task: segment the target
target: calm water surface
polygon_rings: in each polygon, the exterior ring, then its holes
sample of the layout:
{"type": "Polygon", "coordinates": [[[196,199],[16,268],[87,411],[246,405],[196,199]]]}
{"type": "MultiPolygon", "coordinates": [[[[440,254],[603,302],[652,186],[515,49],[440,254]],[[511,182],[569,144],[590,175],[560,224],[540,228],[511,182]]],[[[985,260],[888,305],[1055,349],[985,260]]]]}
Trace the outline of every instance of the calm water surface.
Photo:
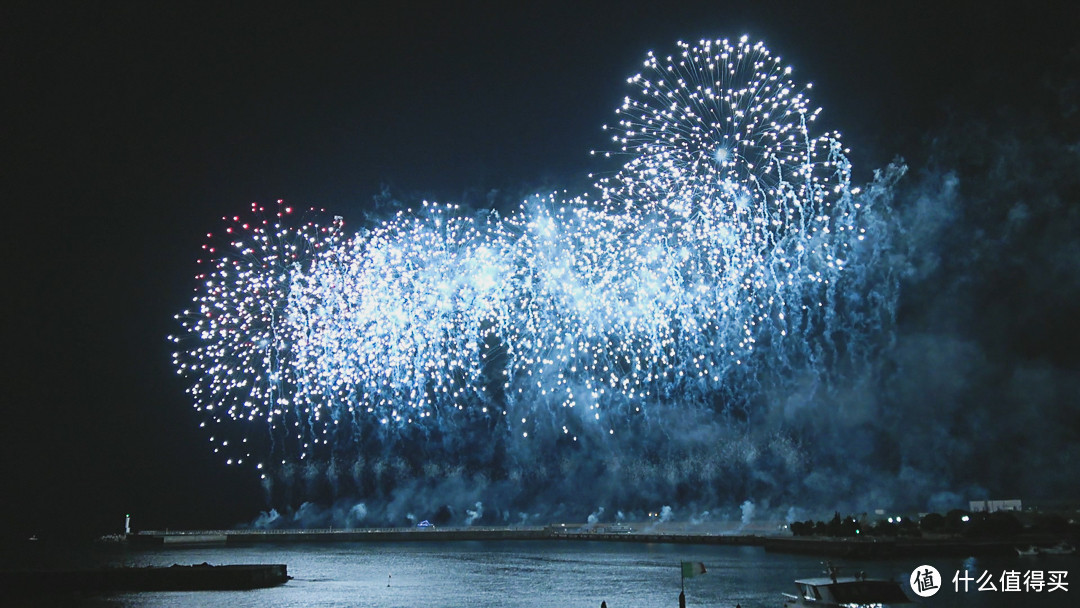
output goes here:
{"type": "MultiPolygon", "coordinates": [[[[771,554],[758,547],[720,547],[609,542],[554,541],[546,542],[507,542],[260,544],[242,547],[203,547],[144,549],[99,546],[80,549],[60,549],[37,543],[4,548],[3,567],[168,566],[174,564],[286,563],[293,579],[281,587],[243,592],[149,592],[81,597],[44,597],[21,600],[19,605],[42,606],[179,607],[183,606],[286,607],[314,606],[337,607],[597,607],[606,600],[608,608],[678,606],[680,560],[704,562],[709,572],[686,582],[687,606],[762,607],[782,605],[781,592],[794,592],[793,579],[820,575],[820,558],[771,554]]],[[[905,582],[916,565],[933,564],[945,577],[944,589],[932,598],[921,600],[922,606],[1080,606],[1080,588],[1062,593],[1027,593],[953,592],[951,578],[958,569],[967,567],[976,577],[985,570],[998,578],[1004,570],[1064,570],[1073,572],[1080,558],[1047,556],[1034,558],[883,560],[860,562],[833,561],[849,573],[861,568],[874,577],[902,578],[905,582]]]]}

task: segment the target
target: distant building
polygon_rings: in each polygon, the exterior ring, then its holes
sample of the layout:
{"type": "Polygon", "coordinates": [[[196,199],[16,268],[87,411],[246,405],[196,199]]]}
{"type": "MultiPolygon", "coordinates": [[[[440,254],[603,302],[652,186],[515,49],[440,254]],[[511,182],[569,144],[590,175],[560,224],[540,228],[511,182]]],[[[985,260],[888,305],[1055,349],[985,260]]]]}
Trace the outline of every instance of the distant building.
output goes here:
{"type": "Polygon", "coordinates": [[[545,527],[545,531],[549,534],[575,534],[589,531],[596,526],[585,523],[553,523],[545,527]]]}
{"type": "Polygon", "coordinates": [[[1068,499],[1043,499],[1033,502],[1028,500],[1027,510],[1055,513],[1080,513],[1080,498],[1075,497],[1068,499]]]}
{"type": "Polygon", "coordinates": [[[1012,499],[1010,500],[983,500],[969,501],[969,510],[972,512],[986,512],[991,513],[1001,511],[1022,511],[1022,503],[1020,499],[1012,499]]]}

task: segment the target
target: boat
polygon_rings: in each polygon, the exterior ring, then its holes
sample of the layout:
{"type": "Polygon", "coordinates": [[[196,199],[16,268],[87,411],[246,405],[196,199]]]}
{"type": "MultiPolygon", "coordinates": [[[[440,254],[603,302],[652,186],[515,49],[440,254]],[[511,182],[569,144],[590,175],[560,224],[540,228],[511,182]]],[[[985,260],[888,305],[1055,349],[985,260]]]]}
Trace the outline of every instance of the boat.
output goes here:
{"type": "Polygon", "coordinates": [[[858,573],[854,576],[839,577],[839,568],[826,564],[826,576],[794,580],[799,593],[795,594],[783,593],[785,608],[800,606],[809,606],[857,608],[882,608],[911,602],[899,583],[895,580],[866,578],[865,573],[858,573]]]}
{"type": "Polygon", "coordinates": [[[1040,548],[1040,553],[1047,555],[1071,555],[1076,553],[1076,549],[1066,542],[1062,542],[1052,547],[1040,548]]]}
{"type": "Polygon", "coordinates": [[[1032,556],[1036,556],[1040,554],[1040,551],[1038,547],[1032,546],[1028,546],[1023,548],[1017,547],[1015,549],[1018,555],[1022,557],[1032,556]]]}

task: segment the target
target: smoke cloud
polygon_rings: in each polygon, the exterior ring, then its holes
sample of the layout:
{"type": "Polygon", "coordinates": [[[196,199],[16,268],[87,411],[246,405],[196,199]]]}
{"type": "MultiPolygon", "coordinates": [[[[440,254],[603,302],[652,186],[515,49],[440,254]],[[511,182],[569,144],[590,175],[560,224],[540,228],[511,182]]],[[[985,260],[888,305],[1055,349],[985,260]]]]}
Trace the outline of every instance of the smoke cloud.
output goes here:
{"type": "Polygon", "coordinates": [[[466,513],[465,525],[470,526],[478,519],[483,516],[483,504],[479,501],[475,503],[475,510],[467,510],[466,513]]]}
{"type": "Polygon", "coordinates": [[[754,518],[755,510],[755,504],[750,500],[745,500],[740,507],[741,515],[740,521],[742,527],[748,526],[754,518]]]}

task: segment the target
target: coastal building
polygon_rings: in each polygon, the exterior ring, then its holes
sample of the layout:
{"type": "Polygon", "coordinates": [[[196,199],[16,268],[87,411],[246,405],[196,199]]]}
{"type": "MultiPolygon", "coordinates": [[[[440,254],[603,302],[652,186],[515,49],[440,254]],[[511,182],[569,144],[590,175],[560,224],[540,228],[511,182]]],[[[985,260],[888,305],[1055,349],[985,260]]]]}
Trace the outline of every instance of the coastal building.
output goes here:
{"type": "Polygon", "coordinates": [[[1008,500],[979,500],[969,501],[969,512],[986,512],[991,513],[1001,511],[1022,511],[1022,503],[1020,499],[1012,499],[1008,500]]]}

